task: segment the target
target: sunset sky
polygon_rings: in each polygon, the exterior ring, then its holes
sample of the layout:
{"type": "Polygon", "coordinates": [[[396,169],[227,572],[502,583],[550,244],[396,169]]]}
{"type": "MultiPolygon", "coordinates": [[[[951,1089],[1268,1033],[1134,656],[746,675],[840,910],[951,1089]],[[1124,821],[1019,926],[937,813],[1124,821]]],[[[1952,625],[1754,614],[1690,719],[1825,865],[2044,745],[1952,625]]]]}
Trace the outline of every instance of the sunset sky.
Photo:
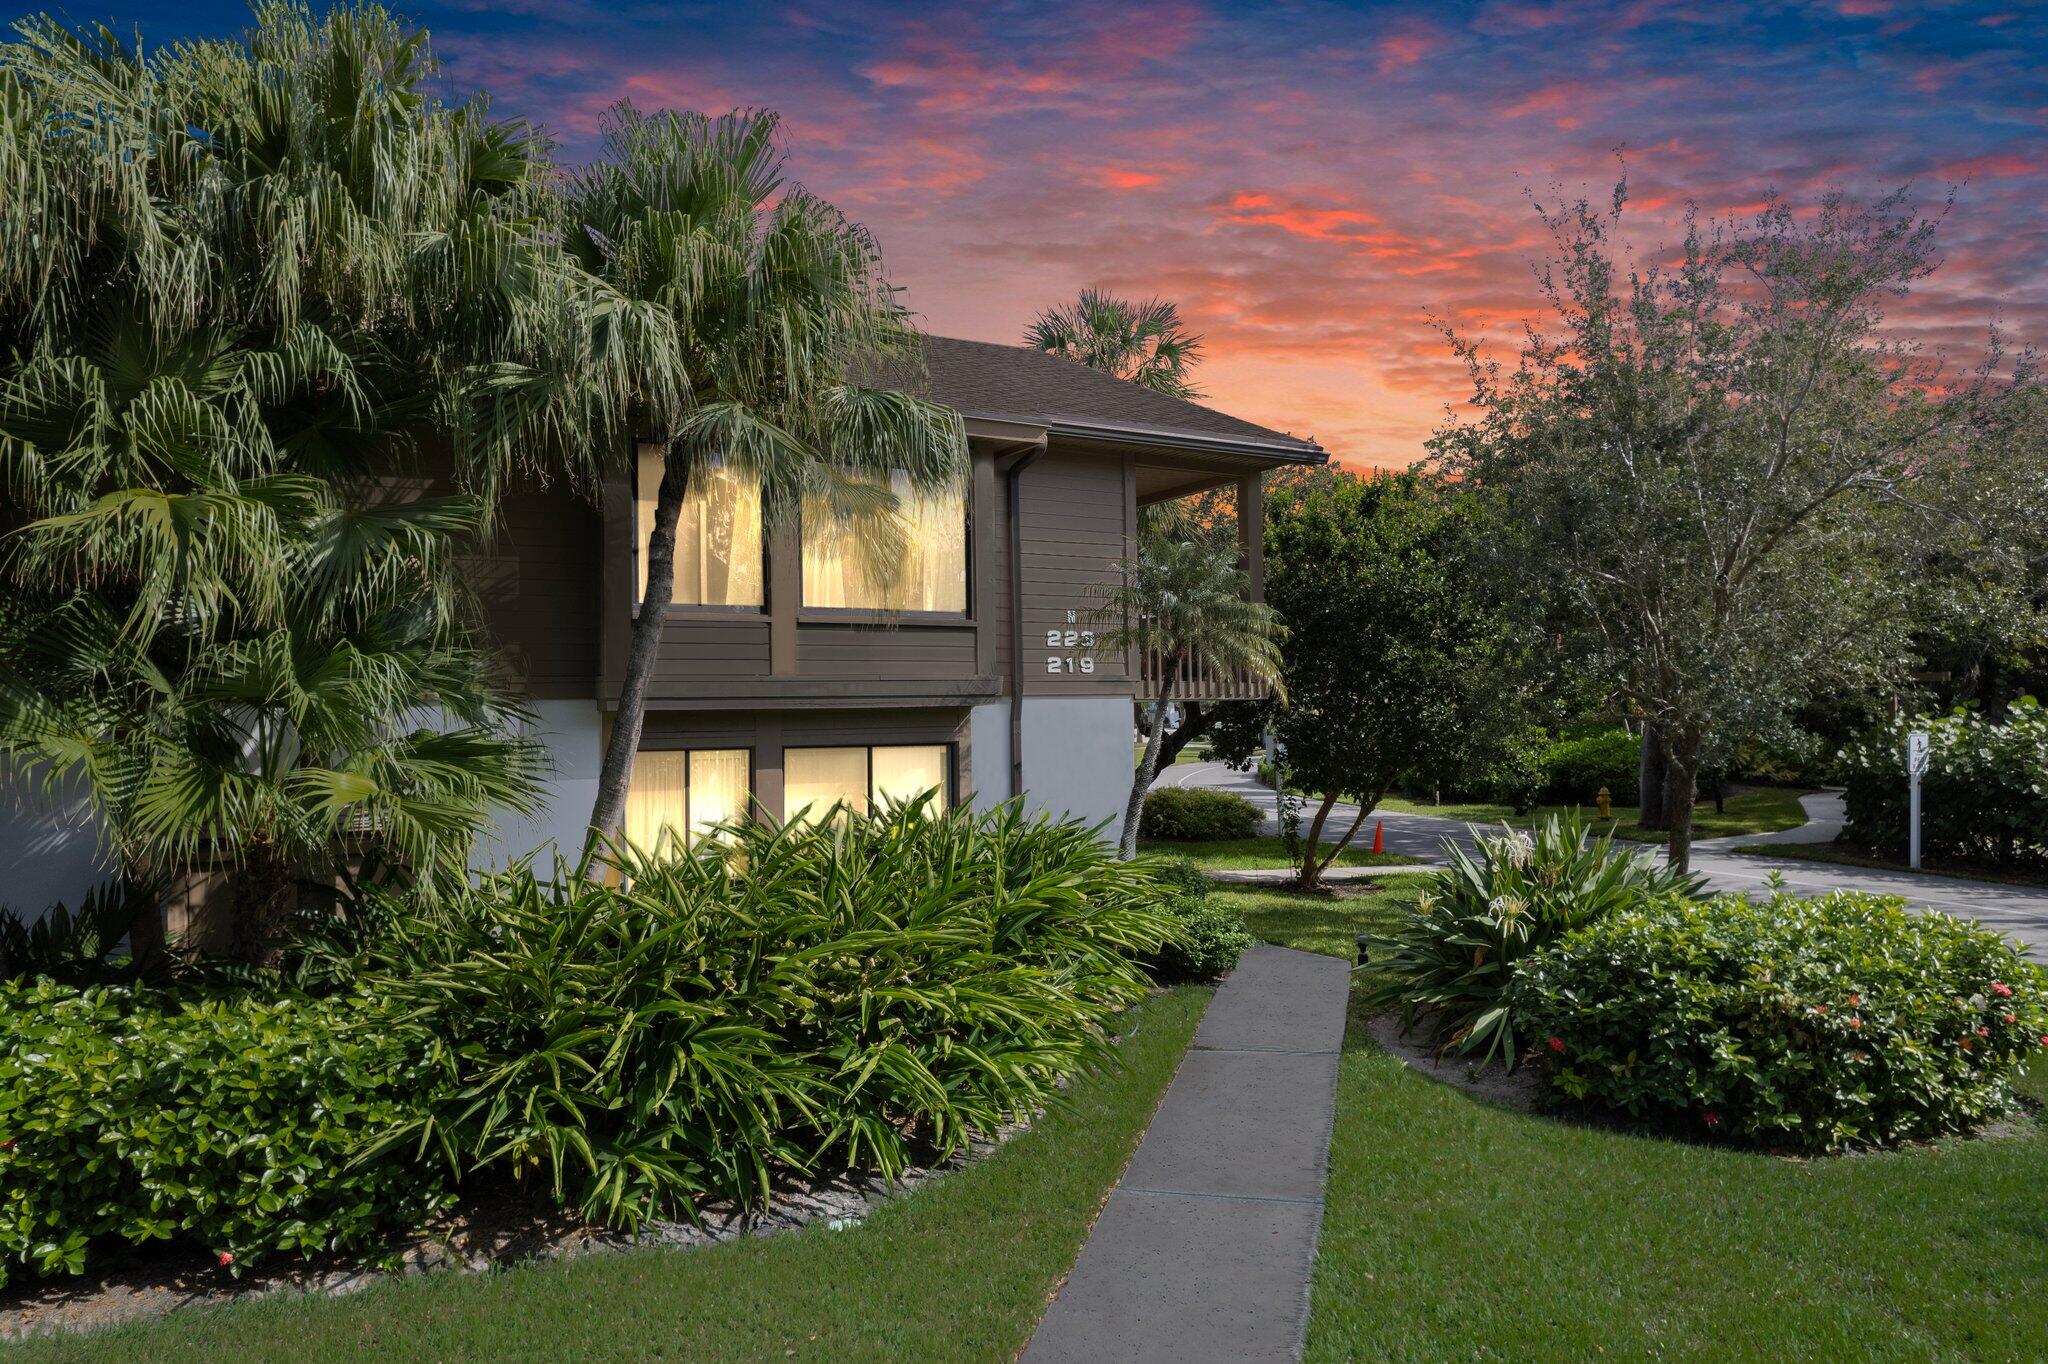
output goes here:
{"type": "MultiPolygon", "coordinates": [[[[2019,339],[2048,342],[2048,7],[2042,4],[1730,3],[1104,4],[646,4],[513,2],[399,5],[431,29],[452,91],[488,88],[499,111],[545,122],[570,160],[590,152],[602,110],[624,96],[647,108],[767,106],[784,114],[795,175],[876,231],[893,277],[933,332],[1015,342],[1036,310],[1090,285],[1175,300],[1209,345],[1198,379],[1218,408],[1322,441],[1341,460],[1406,465],[1465,385],[1430,317],[1504,337],[1537,307],[1529,266],[1545,242],[1530,201],[1554,202],[1553,187],[1604,196],[1624,147],[1647,244],[1666,236],[1684,199],[1735,212],[1774,188],[1803,201],[1834,185],[1862,195],[1913,180],[1936,209],[1952,185],[1958,193],[1943,234],[1946,264],[1903,319],[1928,341],[1964,357],[1995,320],[2019,339]]],[[[242,5],[108,6],[73,0],[70,15],[108,17],[154,41],[239,27],[242,5]]]]}

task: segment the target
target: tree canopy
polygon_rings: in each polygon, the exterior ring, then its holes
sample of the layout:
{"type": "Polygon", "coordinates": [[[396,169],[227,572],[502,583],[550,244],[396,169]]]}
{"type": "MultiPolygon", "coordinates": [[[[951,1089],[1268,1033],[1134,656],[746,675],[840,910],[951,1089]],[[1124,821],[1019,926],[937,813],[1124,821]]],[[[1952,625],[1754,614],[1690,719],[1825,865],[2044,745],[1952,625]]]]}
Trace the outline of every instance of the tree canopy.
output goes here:
{"type": "Polygon", "coordinates": [[[1559,644],[1575,666],[1662,736],[1673,862],[1686,863],[1695,774],[1739,738],[1769,731],[1806,697],[1882,689],[1907,668],[1914,596],[1906,571],[1912,550],[1947,534],[1973,484],[1971,455],[2014,409],[2008,397],[2030,380],[2027,361],[2011,366],[1994,339],[1976,367],[1960,373],[1884,326],[1886,310],[1934,271],[1935,228],[1901,191],[1866,206],[1830,194],[1808,213],[1776,200],[1746,223],[1705,223],[1695,214],[1668,261],[1634,264],[1618,244],[1626,183],[1603,208],[1582,201],[1542,214],[1556,248],[1540,275],[1556,329],[1532,330],[1512,368],[1486,359],[1473,341],[1452,338],[1472,366],[1472,414],[1441,429],[1430,447],[1447,472],[1499,506],[1498,570],[1505,578],[1539,587],[1559,644]]]}

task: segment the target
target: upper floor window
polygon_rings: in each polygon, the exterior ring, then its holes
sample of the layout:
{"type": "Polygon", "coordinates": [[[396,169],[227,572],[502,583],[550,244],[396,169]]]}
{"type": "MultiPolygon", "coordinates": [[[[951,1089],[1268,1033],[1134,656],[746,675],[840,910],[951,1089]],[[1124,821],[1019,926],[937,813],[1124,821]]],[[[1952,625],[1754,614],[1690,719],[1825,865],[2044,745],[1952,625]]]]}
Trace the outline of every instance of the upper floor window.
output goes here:
{"type": "MultiPolygon", "coordinates": [[[[702,464],[693,470],[676,532],[673,604],[689,606],[760,608],[765,602],[765,584],[761,500],[758,480],[750,473],[702,464]]],[[[644,597],[647,571],[646,550],[663,469],[664,452],[655,448],[640,451],[636,491],[636,598],[644,597]]]]}
{"type": "Polygon", "coordinates": [[[845,535],[817,503],[806,500],[802,549],[802,598],[804,607],[897,613],[910,612],[966,614],[968,590],[967,522],[964,490],[959,487],[926,493],[914,492],[906,475],[890,476],[907,536],[902,558],[875,564],[845,542],[845,535]]]}

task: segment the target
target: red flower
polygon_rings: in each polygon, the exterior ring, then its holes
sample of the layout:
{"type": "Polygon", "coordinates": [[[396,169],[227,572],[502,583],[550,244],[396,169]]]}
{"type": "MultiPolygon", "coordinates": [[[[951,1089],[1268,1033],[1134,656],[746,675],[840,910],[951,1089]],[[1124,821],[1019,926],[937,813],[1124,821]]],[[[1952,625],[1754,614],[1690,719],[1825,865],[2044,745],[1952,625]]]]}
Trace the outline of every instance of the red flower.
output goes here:
{"type": "Polygon", "coordinates": [[[1860,994],[1852,993],[1847,998],[1848,1005],[1855,1006],[1860,1005],[1861,999],[1860,994]]]}
{"type": "Polygon", "coordinates": [[[226,1251],[221,1251],[217,1257],[218,1265],[224,1268],[233,1264],[235,1259],[234,1255],[230,1252],[226,1251]]]}
{"type": "Polygon", "coordinates": [[[1721,1120],[1717,1114],[1711,1111],[1703,1114],[1702,1119],[1703,1123],[1710,1128],[1718,1126],[1721,1120]]]}
{"type": "Polygon", "coordinates": [[[1848,1025],[1855,1030],[1860,1030],[1862,1026],[1861,1020],[1853,1017],[1848,1021],[1848,1025]]]}
{"type": "Polygon", "coordinates": [[[2009,1025],[2016,1022],[2016,1016],[2011,1013],[2006,1013],[2001,1016],[2003,1022],[2009,1025]]]}
{"type": "Polygon", "coordinates": [[[1967,1050],[1971,1049],[1974,1039],[1970,1037],[1966,1036],[1961,1038],[1959,1044],[1962,1049],[1967,1050]]]}
{"type": "Polygon", "coordinates": [[[0,1149],[12,1149],[16,1144],[17,1139],[10,1138],[0,1143],[0,1149]]]}
{"type": "MultiPolygon", "coordinates": [[[[1565,1049],[1565,1044],[1562,1039],[1556,1036],[1552,1036],[1547,1039],[1549,1048],[1555,1053],[1562,1053],[1565,1049]]],[[[2044,1043],[2048,1043],[2048,1039],[2044,1039],[2044,1043]]]]}
{"type": "Polygon", "coordinates": [[[1979,1025],[1975,1030],[1977,1037],[1989,1037],[1989,1027],[1979,1025]]]}
{"type": "Polygon", "coordinates": [[[1812,1012],[1817,1015],[1825,1015],[1827,1011],[1826,1005],[1817,1005],[1812,1008],[1812,1012]]]}
{"type": "Polygon", "coordinates": [[[1999,982],[1992,982],[1990,986],[1992,993],[2000,997],[2009,997],[2014,993],[2009,985],[1999,982]]]}
{"type": "Polygon", "coordinates": [[[2039,1044],[2044,1048],[2048,1048],[2048,1035],[2044,1035],[2039,1038],[2039,1044]]]}

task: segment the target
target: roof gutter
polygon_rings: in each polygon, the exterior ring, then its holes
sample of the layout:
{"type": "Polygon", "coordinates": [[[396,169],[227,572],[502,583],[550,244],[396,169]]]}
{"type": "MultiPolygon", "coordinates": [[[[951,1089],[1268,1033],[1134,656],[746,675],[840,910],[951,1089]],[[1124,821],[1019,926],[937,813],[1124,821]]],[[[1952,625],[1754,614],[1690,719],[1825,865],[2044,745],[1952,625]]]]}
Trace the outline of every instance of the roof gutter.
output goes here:
{"type": "Polygon", "coordinates": [[[1014,799],[1023,795],[1023,724],[1022,709],[1025,676],[1020,496],[1020,476],[1045,453],[1047,438],[1042,433],[1034,441],[1023,444],[1013,458],[1000,469],[1005,479],[1010,611],[1012,633],[1009,720],[1009,796],[1014,799]]]}
{"type": "Polygon", "coordinates": [[[1052,421],[1044,424],[1048,433],[1070,440],[1152,445],[1164,448],[1259,457],[1300,464],[1323,464],[1329,459],[1328,452],[1313,442],[1282,444],[1217,436],[1198,436],[1152,430],[1052,421]]]}

